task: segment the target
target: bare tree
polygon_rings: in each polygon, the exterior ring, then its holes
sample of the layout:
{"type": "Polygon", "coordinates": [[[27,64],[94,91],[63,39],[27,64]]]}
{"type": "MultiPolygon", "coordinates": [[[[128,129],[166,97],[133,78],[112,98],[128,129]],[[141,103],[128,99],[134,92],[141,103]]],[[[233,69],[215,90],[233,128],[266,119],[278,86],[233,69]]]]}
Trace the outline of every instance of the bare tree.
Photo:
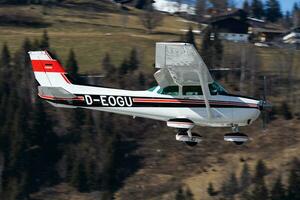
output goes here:
{"type": "Polygon", "coordinates": [[[176,0],[177,6],[177,12],[180,12],[181,10],[182,4],[182,0],[176,0]]]}
{"type": "Polygon", "coordinates": [[[196,7],[196,12],[197,20],[200,21],[201,21],[201,20],[206,13],[208,5],[208,4],[207,0],[197,0],[196,7]]]}
{"type": "Polygon", "coordinates": [[[293,17],[293,23],[294,27],[298,27],[300,24],[300,10],[296,10],[295,12],[294,10],[293,17]]]}
{"type": "Polygon", "coordinates": [[[162,24],[163,20],[163,15],[160,13],[154,10],[152,6],[150,6],[144,13],[140,15],[140,20],[143,26],[147,29],[148,33],[152,33],[154,29],[158,26],[162,24]]]}
{"type": "Polygon", "coordinates": [[[228,7],[228,0],[209,0],[211,4],[212,4],[215,9],[224,10],[226,10],[228,7]]]}

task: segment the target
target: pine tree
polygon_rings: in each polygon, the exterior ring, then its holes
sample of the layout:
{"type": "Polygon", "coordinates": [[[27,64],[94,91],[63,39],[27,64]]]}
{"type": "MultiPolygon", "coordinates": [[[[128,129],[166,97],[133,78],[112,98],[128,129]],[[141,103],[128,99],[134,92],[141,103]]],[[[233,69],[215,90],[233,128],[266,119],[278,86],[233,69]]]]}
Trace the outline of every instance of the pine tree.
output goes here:
{"type": "Polygon", "coordinates": [[[126,59],[124,59],[119,69],[119,75],[123,75],[127,74],[130,68],[129,63],[130,62],[126,59]]]}
{"type": "Polygon", "coordinates": [[[149,2],[148,0],[137,0],[137,2],[135,6],[136,8],[140,9],[144,9],[148,6],[149,2]]]}
{"type": "Polygon", "coordinates": [[[8,47],[6,43],[4,43],[1,54],[0,67],[0,96],[5,92],[6,94],[9,90],[9,85],[11,81],[10,79],[11,73],[11,58],[10,53],[8,47]]]}
{"type": "Polygon", "coordinates": [[[52,121],[50,117],[45,110],[44,106],[40,100],[35,103],[34,111],[32,114],[32,126],[30,132],[31,133],[25,136],[28,140],[28,145],[35,148],[28,152],[28,163],[31,163],[28,166],[28,175],[30,179],[29,183],[32,191],[36,191],[42,184],[46,183],[50,185],[56,183],[58,179],[57,173],[55,165],[59,158],[58,141],[58,136],[54,133],[52,121]]]}
{"type": "Polygon", "coordinates": [[[251,13],[253,17],[260,19],[264,16],[264,6],[261,0],[253,0],[251,6],[251,13]]]}
{"type": "Polygon", "coordinates": [[[290,29],[293,25],[292,18],[290,11],[286,11],[284,18],[284,23],[285,27],[290,29]]]}
{"type": "Polygon", "coordinates": [[[116,72],[116,70],[115,66],[111,63],[111,59],[109,53],[106,53],[105,56],[102,61],[102,67],[104,71],[106,77],[110,78],[114,76],[116,72]]]}
{"type": "Polygon", "coordinates": [[[196,8],[195,13],[197,17],[197,20],[200,22],[205,14],[206,14],[206,9],[207,11],[208,4],[207,0],[197,0],[196,4],[196,8]]]}
{"type": "Polygon", "coordinates": [[[208,68],[219,67],[221,64],[223,56],[223,46],[222,42],[219,37],[219,34],[215,31],[210,28],[209,27],[205,33],[202,43],[201,50],[201,54],[204,61],[208,68]]]}
{"type": "Polygon", "coordinates": [[[293,117],[293,115],[291,111],[290,112],[290,108],[289,106],[286,102],[282,102],[280,109],[280,112],[283,116],[285,120],[291,120],[293,117]]]}
{"type": "Polygon", "coordinates": [[[143,73],[141,71],[139,74],[138,80],[139,78],[139,85],[142,87],[144,87],[146,83],[145,77],[143,73]]]}
{"type": "Polygon", "coordinates": [[[256,169],[254,178],[254,182],[257,182],[264,178],[267,174],[267,169],[265,163],[261,160],[259,160],[256,165],[256,169]]]}
{"type": "Polygon", "coordinates": [[[79,192],[88,192],[87,177],[87,175],[86,170],[84,166],[83,161],[78,161],[76,165],[73,169],[73,173],[71,182],[72,186],[73,186],[78,189],[79,192]]]}
{"type": "Polygon", "coordinates": [[[45,50],[49,50],[50,47],[49,42],[49,38],[47,30],[45,29],[42,36],[40,43],[40,49],[45,50]]]}
{"type": "Polygon", "coordinates": [[[267,169],[265,163],[261,160],[259,160],[256,165],[256,169],[254,179],[254,187],[252,191],[252,195],[251,195],[253,199],[258,200],[263,200],[268,199],[268,190],[266,186],[264,178],[267,174],[267,169]]]}
{"type": "Polygon", "coordinates": [[[228,179],[226,180],[225,181],[222,186],[222,193],[224,196],[225,197],[231,198],[236,194],[238,193],[239,189],[239,187],[237,179],[235,173],[231,173],[228,179]]]}
{"type": "Polygon", "coordinates": [[[217,195],[217,193],[214,188],[213,184],[210,182],[207,189],[207,194],[208,192],[209,196],[213,196],[217,195]]]}
{"type": "Polygon", "coordinates": [[[189,43],[193,45],[194,45],[195,48],[197,48],[196,44],[195,43],[195,39],[193,29],[190,25],[188,32],[186,34],[185,38],[185,42],[189,43]]]}
{"type": "Polygon", "coordinates": [[[250,9],[250,5],[248,0],[244,0],[243,5],[243,10],[247,12],[249,15],[250,9]]]}
{"type": "Polygon", "coordinates": [[[71,76],[72,79],[74,79],[74,81],[78,81],[79,80],[78,69],[78,64],[76,59],[75,52],[74,53],[73,49],[70,49],[68,58],[66,62],[66,65],[65,65],[67,73],[71,76]]]}
{"type": "Polygon", "coordinates": [[[248,188],[248,187],[251,183],[251,175],[249,171],[249,167],[247,163],[245,162],[243,166],[242,173],[241,171],[240,184],[240,190],[242,191],[248,188]]]}
{"type": "Polygon", "coordinates": [[[300,11],[299,4],[296,2],[295,1],[292,12],[293,24],[294,27],[298,27],[300,24],[300,11]]]}
{"type": "Polygon", "coordinates": [[[139,67],[139,62],[140,64],[138,57],[137,49],[135,48],[133,48],[130,53],[128,66],[130,71],[134,71],[138,69],[139,67]]]}
{"type": "Polygon", "coordinates": [[[286,196],[285,197],[285,192],[286,192],[284,187],[282,183],[281,176],[278,176],[278,177],[275,182],[271,191],[270,195],[270,199],[273,200],[285,200],[286,196]]]}
{"type": "Polygon", "coordinates": [[[269,195],[268,190],[265,183],[264,178],[259,179],[257,182],[256,181],[252,192],[252,196],[251,194],[253,200],[264,200],[268,199],[269,195]]]}
{"type": "Polygon", "coordinates": [[[228,0],[209,0],[213,7],[213,8],[221,10],[226,10],[228,7],[228,0]]]}
{"type": "Polygon", "coordinates": [[[8,48],[7,43],[4,43],[1,54],[0,66],[0,70],[2,68],[6,68],[6,71],[7,69],[10,65],[11,63],[11,59],[10,52],[8,48]]]}
{"type": "Polygon", "coordinates": [[[278,1],[279,0],[268,0],[266,4],[266,19],[271,22],[275,22],[279,20],[278,19],[282,18],[282,16],[280,4],[278,1]]]}
{"type": "Polygon", "coordinates": [[[289,200],[291,199],[296,200],[300,200],[300,164],[299,160],[295,159],[294,159],[292,163],[292,167],[290,171],[288,182],[287,194],[287,198],[285,198],[289,200]]]}
{"type": "Polygon", "coordinates": [[[180,187],[177,191],[175,196],[175,200],[185,200],[185,197],[183,189],[180,187]]]}
{"type": "Polygon", "coordinates": [[[211,39],[212,32],[210,28],[208,28],[205,33],[203,39],[201,49],[201,54],[204,61],[208,67],[209,68],[211,68],[213,63],[212,64],[213,48],[212,50],[213,43],[211,39]]]}
{"type": "Polygon", "coordinates": [[[185,191],[185,200],[194,200],[194,197],[192,193],[188,187],[185,191]]]}
{"type": "Polygon", "coordinates": [[[215,57],[213,61],[214,61],[214,66],[219,67],[221,67],[221,64],[223,56],[223,46],[222,42],[219,37],[219,33],[217,32],[215,32],[214,41],[214,55],[215,57]]]}

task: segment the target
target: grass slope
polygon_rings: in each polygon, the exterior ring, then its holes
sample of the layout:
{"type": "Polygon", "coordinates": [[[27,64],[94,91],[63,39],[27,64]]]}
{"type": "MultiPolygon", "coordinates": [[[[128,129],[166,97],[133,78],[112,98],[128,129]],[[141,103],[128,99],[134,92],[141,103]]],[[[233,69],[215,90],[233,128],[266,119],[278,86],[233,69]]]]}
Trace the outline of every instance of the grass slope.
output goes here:
{"type": "MultiPolygon", "coordinates": [[[[156,31],[156,33],[148,35],[138,20],[141,12],[132,8],[127,15],[115,5],[110,5],[110,9],[103,9],[101,2],[93,4],[95,6],[91,10],[80,7],[83,2],[78,5],[73,3],[67,6],[61,7],[56,6],[44,8],[40,6],[6,7],[1,7],[0,12],[13,12],[20,11],[34,13],[42,17],[47,22],[51,24],[47,29],[50,39],[51,46],[61,58],[63,61],[66,60],[68,53],[72,47],[75,51],[80,67],[80,72],[99,72],[101,68],[100,63],[106,52],[110,53],[113,59],[114,64],[119,65],[126,56],[127,58],[129,53],[133,46],[137,48],[141,57],[142,65],[144,70],[152,71],[154,60],[154,50],[156,42],[161,41],[179,40],[181,32],[180,29],[187,29],[191,25],[195,26],[193,23],[185,22],[180,18],[166,15],[163,23],[156,31]],[[107,12],[113,8],[115,12],[107,12]]],[[[25,37],[32,39],[39,39],[43,31],[42,28],[21,27],[9,26],[2,26],[0,29],[0,45],[6,41],[13,52],[20,46],[25,37]]]]}

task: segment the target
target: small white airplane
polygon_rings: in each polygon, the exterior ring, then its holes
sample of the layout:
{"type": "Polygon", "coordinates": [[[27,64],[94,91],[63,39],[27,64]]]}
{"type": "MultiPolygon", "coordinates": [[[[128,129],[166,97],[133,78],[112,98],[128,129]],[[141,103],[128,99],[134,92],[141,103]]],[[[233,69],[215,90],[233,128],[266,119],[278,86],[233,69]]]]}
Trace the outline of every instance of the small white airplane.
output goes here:
{"type": "Polygon", "coordinates": [[[39,84],[38,91],[39,97],[46,100],[51,104],[57,107],[72,108],[82,108],[109,112],[164,121],[166,122],[167,126],[178,129],[176,140],[184,142],[192,147],[202,141],[202,137],[191,131],[194,126],[223,127],[232,127],[232,133],[224,135],[224,140],[233,142],[240,145],[249,140],[248,136],[239,132],[239,127],[249,125],[255,121],[259,116],[262,110],[267,110],[271,105],[264,100],[259,100],[248,97],[243,97],[229,94],[221,85],[214,81],[202,59],[193,45],[186,43],[156,43],[156,66],[159,70],[153,75],[159,85],[145,91],[134,91],[72,84],[68,78],[66,73],[58,61],[51,58],[47,51],[33,51],[29,52],[35,77],[39,84]]]}

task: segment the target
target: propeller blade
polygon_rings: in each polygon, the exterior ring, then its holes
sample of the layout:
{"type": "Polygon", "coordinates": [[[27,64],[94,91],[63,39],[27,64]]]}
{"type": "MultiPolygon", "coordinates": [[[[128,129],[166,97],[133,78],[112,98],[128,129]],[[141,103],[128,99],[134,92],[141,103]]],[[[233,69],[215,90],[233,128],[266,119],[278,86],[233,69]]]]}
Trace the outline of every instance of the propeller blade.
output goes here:
{"type": "Polygon", "coordinates": [[[267,90],[266,86],[267,88],[266,76],[264,76],[263,79],[263,99],[266,103],[266,88],[267,90]]]}
{"type": "Polygon", "coordinates": [[[269,116],[269,112],[271,108],[272,107],[270,103],[267,102],[266,98],[267,84],[267,80],[265,75],[263,78],[263,100],[261,102],[261,114],[262,124],[262,128],[265,130],[267,127],[269,116]]]}

